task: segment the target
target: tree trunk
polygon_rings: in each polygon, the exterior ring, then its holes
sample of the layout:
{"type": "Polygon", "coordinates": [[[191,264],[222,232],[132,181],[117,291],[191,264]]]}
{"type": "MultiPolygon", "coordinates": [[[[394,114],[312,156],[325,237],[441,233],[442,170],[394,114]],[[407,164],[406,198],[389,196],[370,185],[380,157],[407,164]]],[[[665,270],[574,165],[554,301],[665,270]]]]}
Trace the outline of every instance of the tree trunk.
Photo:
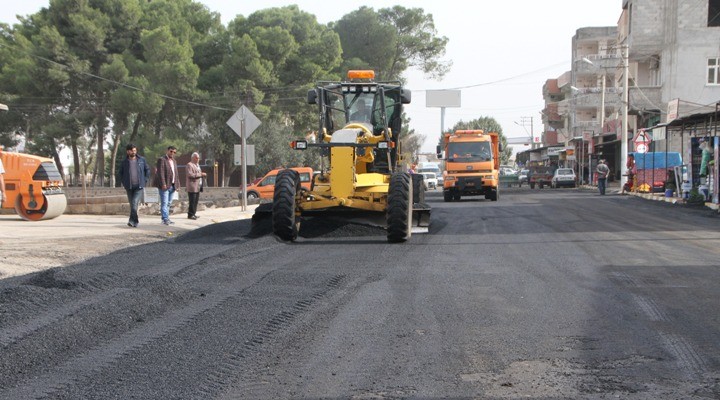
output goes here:
{"type": "Polygon", "coordinates": [[[97,128],[97,146],[96,167],[95,169],[99,186],[104,186],[105,182],[105,177],[104,173],[105,169],[104,150],[105,130],[105,125],[104,121],[100,115],[96,124],[97,128]]]}
{"type": "Polygon", "coordinates": [[[142,115],[138,113],[133,124],[133,128],[129,139],[129,143],[134,143],[135,140],[138,134],[140,125],[142,120],[142,115]]]}
{"type": "Polygon", "coordinates": [[[73,138],[71,142],[72,153],[73,157],[73,164],[75,168],[74,173],[74,182],[76,186],[80,183],[81,167],[78,147],[76,138],[73,138]]]}

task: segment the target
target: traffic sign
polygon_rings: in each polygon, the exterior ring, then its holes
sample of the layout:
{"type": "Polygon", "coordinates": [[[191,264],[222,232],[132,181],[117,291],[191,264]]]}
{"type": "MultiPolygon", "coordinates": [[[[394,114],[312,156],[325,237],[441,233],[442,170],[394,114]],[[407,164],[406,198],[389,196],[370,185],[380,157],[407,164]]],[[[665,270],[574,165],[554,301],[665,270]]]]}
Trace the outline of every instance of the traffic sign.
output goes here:
{"type": "Polygon", "coordinates": [[[644,129],[639,130],[637,136],[633,140],[636,151],[640,153],[644,153],[648,152],[650,143],[651,143],[651,139],[644,129]]]}
{"type": "Polygon", "coordinates": [[[646,153],[648,150],[648,145],[644,143],[637,143],[636,142],[635,147],[636,152],[641,153],[646,153]]]}
{"type": "Polygon", "coordinates": [[[242,123],[244,120],[245,136],[247,139],[261,124],[260,120],[245,106],[243,104],[226,123],[238,136],[242,137],[242,123]]]}

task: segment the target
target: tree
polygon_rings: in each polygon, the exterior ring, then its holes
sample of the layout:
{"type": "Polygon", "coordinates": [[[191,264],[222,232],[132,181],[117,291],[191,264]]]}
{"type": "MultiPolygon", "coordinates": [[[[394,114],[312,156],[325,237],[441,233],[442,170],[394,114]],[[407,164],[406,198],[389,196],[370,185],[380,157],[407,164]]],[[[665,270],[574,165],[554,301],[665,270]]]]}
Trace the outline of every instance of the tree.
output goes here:
{"type": "Polygon", "coordinates": [[[362,6],[357,10],[345,15],[332,26],[341,39],[345,59],[351,66],[364,61],[366,68],[375,69],[379,80],[400,80],[407,69],[418,68],[433,79],[441,79],[450,68],[451,62],[441,60],[448,42],[447,37],[437,37],[432,15],[424,13],[423,9],[398,6],[381,9],[376,12],[370,7],[362,6]]]}
{"type": "MultiPolygon", "coordinates": [[[[460,121],[454,125],[451,131],[452,132],[459,130],[482,130],[486,132],[497,132],[499,135],[499,142],[502,148],[501,157],[501,164],[508,164],[511,156],[512,156],[512,149],[507,144],[507,140],[502,132],[502,128],[498,122],[492,117],[482,117],[466,122],[460,121]]],[[[438,145],[442,145],[442,137],[440,137],[438,145]]]]}

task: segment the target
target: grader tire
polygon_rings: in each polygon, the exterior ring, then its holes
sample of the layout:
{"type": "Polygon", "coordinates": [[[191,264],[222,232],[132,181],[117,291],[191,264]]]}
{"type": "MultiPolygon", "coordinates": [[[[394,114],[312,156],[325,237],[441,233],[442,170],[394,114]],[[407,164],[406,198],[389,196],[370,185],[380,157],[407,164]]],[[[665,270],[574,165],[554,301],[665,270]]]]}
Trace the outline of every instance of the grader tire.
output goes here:
{"type": "Polygon", "coordinates": [[[407,173],[395,173],[391,178],[388,195],[387,224],[387,240],[391,243],[397,243],[404,242],[410,238],[411,232],[413,188],[411,175],[407,173]]]}
{"type": "Polygon", "coordinates": [[[443,195],[444,201],[445,202],[450,202],[453,200],[453,196],[452,192],[448,191],[444,191],[443,195]]]}
{"type": "Polygon", "coordinates": [[[297,238],[299,227],[299,223],[296,218],[296,194],[299,189],[300,184],[300,180],[298,172],[288,169],[281,171],[277,174],[274,191],[272,211],[272,223],[273,233],[282,240],[287,241],[293,241],[297,238]]]}

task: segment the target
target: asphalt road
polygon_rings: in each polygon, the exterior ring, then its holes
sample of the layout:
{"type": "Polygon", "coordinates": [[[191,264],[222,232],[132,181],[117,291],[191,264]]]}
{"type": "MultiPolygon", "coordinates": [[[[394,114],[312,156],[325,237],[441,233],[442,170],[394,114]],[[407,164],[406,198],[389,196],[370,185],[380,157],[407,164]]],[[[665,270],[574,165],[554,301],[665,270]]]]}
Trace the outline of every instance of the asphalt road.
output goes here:
{"type": "Polygon", "coordinates": [[[215,399],[338,398],[377,399],[431,398],[634,399],[720,399],[720,299],[720,220],[716,214],[624,196],[599,196],[590,191],[503,189],[498,203],[473,198],[445,204],[438,192],[428,197],[433,210],[429,234],[415,236],[406,244],[387,244],[382,230],[317,220],[304,222],[297,243],[282,243],[267,233],[267,224],[236,221],[208,225],[171,240],[122,250],[78,264],[0,281],[0,398],[14,399],[215,399]]]}

